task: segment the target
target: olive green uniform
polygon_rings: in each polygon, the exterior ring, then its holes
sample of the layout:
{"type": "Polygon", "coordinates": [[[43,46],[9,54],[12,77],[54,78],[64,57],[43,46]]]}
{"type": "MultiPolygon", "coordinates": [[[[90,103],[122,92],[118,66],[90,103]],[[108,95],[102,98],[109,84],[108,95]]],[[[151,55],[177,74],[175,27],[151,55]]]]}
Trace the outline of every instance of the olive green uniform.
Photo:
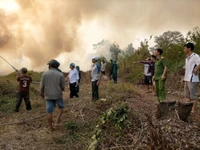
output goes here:
{"type": "Polygon", "coordinates": [[[164,71],[164,68],[168,66],[168,63],[166,59],[162,57],[160,58],[162,59],[157,59],[155,63],[155,73],[154,77],[156,85],[156,94],[159,102],[164,100],[166,99],[165,88],[165,84],[166,76],[164,80],[161,79],[161,78],[164,71]]]}

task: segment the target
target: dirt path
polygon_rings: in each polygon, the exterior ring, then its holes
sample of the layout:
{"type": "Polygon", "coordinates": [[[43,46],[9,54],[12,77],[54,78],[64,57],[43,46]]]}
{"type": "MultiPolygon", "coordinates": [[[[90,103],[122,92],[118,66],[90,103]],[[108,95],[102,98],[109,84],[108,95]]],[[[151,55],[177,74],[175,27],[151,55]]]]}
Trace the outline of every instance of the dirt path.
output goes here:
{"type": "MultiPolygon", "coordinates": [[[[39,149],[44,150],[60,150],[66,148],[64,144],[55,143],[55,139],[64,136],[66,133],[66,129],[62,126],[52,134],[49,131],[45,114],[45,102],[41,99],[32,99],[33,110],[27,113],[24,109],[24,105],[21,106],[22,110],[18,113],[0,113],[0,150],[24,150],[26,149],[33,150],[39,149]],[[14,123],[9,125],[8,123],[14,123]]],[[[98,117],[101,112],[98,110],[102,109],[106,110],[108,108],[100,108],[100,102],[98,105],[91,102],[91,89],[90,84],[83,83],[80,88],[80,98],[68,99],[69,95],[69,89],[67,88],[64,93],[64,97],[65,105],[64,113],[62,117],[62,122],[75,119],[80,121],[88,121],[97,117],[98,117]]],[[[120,90],[124,92],[115,91],[115,88],[120,88],[120,84],[122,84],[122,87],[126,87],[126,83],[119,82],[118,85],[113,84],[108,82],[101,85],[100,90],[100,94],[102,99],[106,99],[107,95],[105,90],[113,88],[114,95],[121,96],[120,98],[125,100],[129,102],[131,107],[137,110],[137,111],[140,116],[144,116],[145,113],[154,113],[156,108],[157,101],[155,96],[151,93],[147,93],[143,85],[132,85],[128,88],[136,90],[134,95],[131,90],[128,92],[123,89],[120,90]]],[[[175,93],[171,93],[167,95],[168,99],[176,99],[180,97],[175,93]]],[[[83,145],[84,150],[88,145],[83,145]]]]}

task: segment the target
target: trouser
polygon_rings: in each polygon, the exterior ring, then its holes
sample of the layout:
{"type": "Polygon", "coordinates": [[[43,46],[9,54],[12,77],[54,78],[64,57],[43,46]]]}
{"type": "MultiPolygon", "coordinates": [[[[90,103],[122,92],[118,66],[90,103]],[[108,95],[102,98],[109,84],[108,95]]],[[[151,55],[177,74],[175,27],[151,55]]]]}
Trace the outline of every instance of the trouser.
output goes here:
{"type": "Polygon", "coordinates": [[[113,73],[113,77],[114,83],[117,83],[117,73],[113,73]]]}
{"type": "Polygon", "coordinates": [[[22,102],[22,100],[23,98],[26,106],[26,110],[31,110],[32,109],[29,97],[29,92],[17,92],[16,95],[16,100],[15,111],[19,111],[19,108],[22,102]]]}
{"type": "Polygon", "coordinates": [[[155,80],[156,86],[156,93],[158,101],[160,102],[166,99],[165,88],[165,80],[159,79],[157,80],[155,80]]]}
{"type": "Polygon", "coordinates": [[[76,85],[76,81],[75,83],[70,83],[70,98],[73,98],[73,96],[79,97],[77,93],[76,85]]]}
{"type": "MultiPolygon", "coordinates": [[[[78,86],[77,84],[76,89],[77,93],[79,93],[79,85],[78,86]]],[[[80,85],[80,80],[79,78],[78,82],[80,85]]]]}
{"type": "Polygon", "coordinates": [[[92,101],[95,101],[99,99],[99,95],[98,88],[97,84],[98,80],[94,81],[92,81],[92,101]]]}

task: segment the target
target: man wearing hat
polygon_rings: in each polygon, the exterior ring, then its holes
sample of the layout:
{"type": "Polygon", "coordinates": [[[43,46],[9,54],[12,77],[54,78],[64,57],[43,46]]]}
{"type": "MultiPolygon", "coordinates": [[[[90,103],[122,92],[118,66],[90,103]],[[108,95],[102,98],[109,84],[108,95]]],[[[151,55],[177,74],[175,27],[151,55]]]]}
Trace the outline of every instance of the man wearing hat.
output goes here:
{"type": "Polygon", "coordinates": [[[68,76],[69,80],[70,90],[70,98],[73,98],[73,96],[79,97],[79,95],[77,93],[77,87],[79,83],[78,84],[79,76],[77,69],[75,68],[75,64],[73,63],[70,64],[70,69],[71,69],[68,76]]]}
{"type": "Polygon", "coordinates": [[[22,69],[19,70],[21,71],[17,71],[17,80],[19,83],[18,89],[17,92],[17,96],[16,103],[14,111],[17,112],[19,111],[19,108],[22,102],[22,99],[24,99],[26,107],[26,110],[31,110],[31,108],[32,110],[30,101],[29,96],[29,91],[30,83],[32,82],[32,78],[28,75],[26,75],[27,71],[27,69],[26,68],[22,68],[22,69]]]}
{"type": "Polygon", "coordinates": [[[46,107],[47,117],[48,123],[50,127],[50,130],[53,131],[54,129],[52,123],[52,115],[54,107],[57,105],[59,109],[58,112],[55,123],[55,127],[56,126],[59,124],[61,116],[62,116],[64,106],[63,95],[62,91],[63,92],[65,88],[65,81],[63,73],[62,73],[57,70],[60,65],[60,64],[57,60],[51,59],[48,64],[49,66],[49,70],[43,73],[41,79],[40,85],[40,89],[41,97],[45,98],[46,103],[46,107]]]}
{"type": "Polygon", "coordinates": [[[93,56],[95,57],[92,57],[92,61],[93,65],[91,70],[92,86],[92,101],[95,101],[99,99],[99,96],[98,87],[100,83],[101,77],[101,73],[100,66],[97,61],[98,61],[98,57],[97,56],[93,56]]]}

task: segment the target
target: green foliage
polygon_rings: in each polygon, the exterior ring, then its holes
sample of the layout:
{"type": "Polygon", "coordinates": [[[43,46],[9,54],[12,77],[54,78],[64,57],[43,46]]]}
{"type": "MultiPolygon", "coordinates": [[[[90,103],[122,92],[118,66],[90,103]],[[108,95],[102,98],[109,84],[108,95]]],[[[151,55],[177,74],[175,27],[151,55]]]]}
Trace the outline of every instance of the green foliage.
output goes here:
{"type": "Polygon", "coordinates": [[[192,42],[195,43],[195,53],[196,51],[199,55],[200,53],[200,27],[197,27],[193,28],[193,30],[188,32],[186,37],[186,41],[188,42],[192,42]]]}
{"type": "Polygon", "coordinates": [[[111,108],[104,113],[102,115],[99,120],[99,122],[97,126],[95,127],[93,137],[92,135],[90,146],[89,144],[88,150],[95,150],[97,147],[98,143],[101,138],[103,129],[104,129],[106,123],[108,123],[112,125],[110,126],[114,126],[119,130],[120,130],[124,128],[129,128],[131,124],[132,123],[128,120],[129,112],[130,114],[128,104],[124,103],[117,103],[115,107],[111,108]]]}
{"type": "Polygon", "coordinates": [[[118,44],[117,43],[113,43],[110,47],[111,58],[117,61],[118,60],[118,56],[120,52],[121,54],[121,49],[120,49],[118,44]]]}

